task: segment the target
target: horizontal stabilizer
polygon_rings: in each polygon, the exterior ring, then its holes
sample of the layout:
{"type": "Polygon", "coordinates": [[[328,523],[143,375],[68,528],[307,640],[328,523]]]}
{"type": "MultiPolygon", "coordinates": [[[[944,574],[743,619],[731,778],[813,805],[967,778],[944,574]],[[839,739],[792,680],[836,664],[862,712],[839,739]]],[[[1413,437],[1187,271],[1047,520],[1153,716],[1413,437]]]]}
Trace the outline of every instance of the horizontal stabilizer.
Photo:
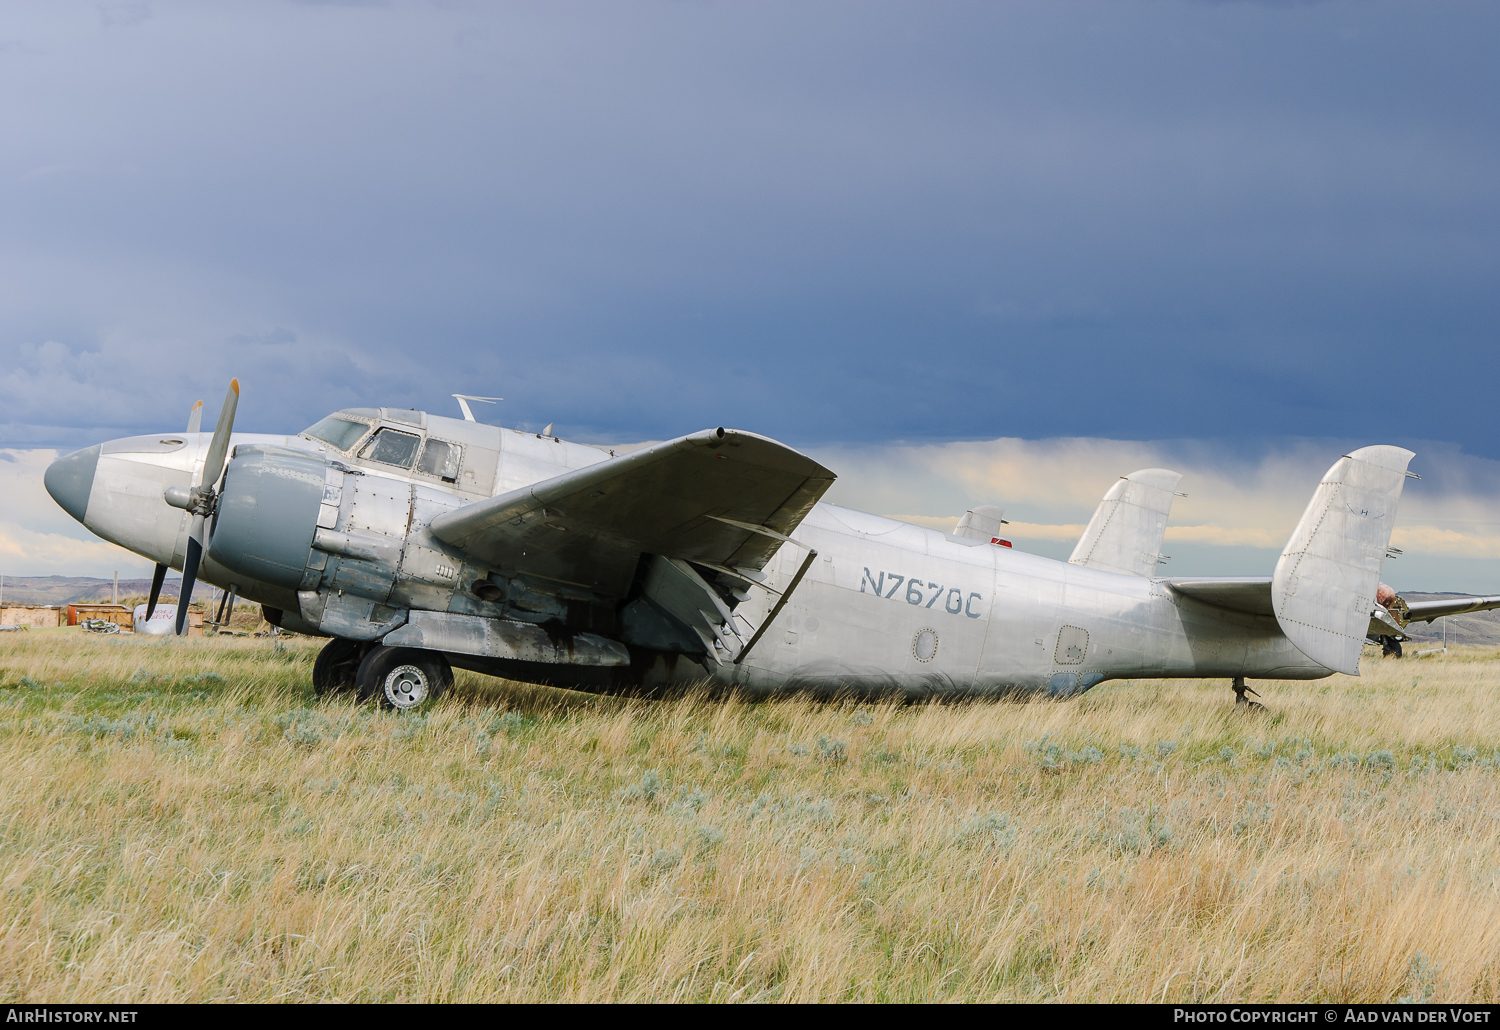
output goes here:
{"type": "Polygon", "coordinates": [[[1214,606],[1255,615],[1274,615],[1271,577],[1221,577],[1217,578],[1181,578],[1164,580],[1163,584],[1174,592],[1214,606]]]}
{"type": "Polygon", "coordinates": [[[1153,576],[1162,557],[1160,551],[1175,488],[1182,475],[1166,469],[1146,469],[1134,472],[1116,482],[1105,495],[1070,558],[1070,563],[1100,570],[1146,577],[1153,576]]]}
{"type": "Polygon", "coordinates": [[[1414,453],[1396,446],[1378,445],[1358,449],[1335,463],[1324,477],[1274,568],[1272,595],[1275,614],[1283,632],[1308,658],[1335,671],[1357,676],[1360,653],[1368,633],[1377,590],[1409,462],[1414,453]]]}

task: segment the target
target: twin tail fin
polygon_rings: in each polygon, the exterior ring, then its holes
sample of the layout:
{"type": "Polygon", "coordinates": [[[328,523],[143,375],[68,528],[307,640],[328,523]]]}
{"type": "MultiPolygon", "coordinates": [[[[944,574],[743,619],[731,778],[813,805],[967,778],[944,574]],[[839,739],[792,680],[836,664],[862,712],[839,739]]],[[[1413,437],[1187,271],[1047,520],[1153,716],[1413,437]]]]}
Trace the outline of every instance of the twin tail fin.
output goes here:
{"type": "Polygon", "coordinates": [[[1335,671],[1357,676],[1359,659],[1376,602],[1376,594],[1412,452],[1396,446],[1378,445],[1358,449],[1339,459],[1324,476],[1279,559],[1272,580],[1272,605],[1282,632],[1311,660],[1335,671]]]}

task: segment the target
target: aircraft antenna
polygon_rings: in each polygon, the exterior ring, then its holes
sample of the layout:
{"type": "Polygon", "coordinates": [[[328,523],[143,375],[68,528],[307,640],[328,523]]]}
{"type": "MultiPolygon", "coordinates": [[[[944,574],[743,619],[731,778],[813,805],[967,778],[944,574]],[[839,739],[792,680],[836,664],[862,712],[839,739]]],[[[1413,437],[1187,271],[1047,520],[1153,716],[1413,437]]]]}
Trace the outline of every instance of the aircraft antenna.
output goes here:
{"type": "Polygon", "coordinates": [[[458,401],[465,420],[473,422],[477,421],[470,408],[468,402],[473,401],[488,403],[493,403],[504,399],[500,397],[484,397],[472,395],[455,394],[451,395],[458,401]]]}

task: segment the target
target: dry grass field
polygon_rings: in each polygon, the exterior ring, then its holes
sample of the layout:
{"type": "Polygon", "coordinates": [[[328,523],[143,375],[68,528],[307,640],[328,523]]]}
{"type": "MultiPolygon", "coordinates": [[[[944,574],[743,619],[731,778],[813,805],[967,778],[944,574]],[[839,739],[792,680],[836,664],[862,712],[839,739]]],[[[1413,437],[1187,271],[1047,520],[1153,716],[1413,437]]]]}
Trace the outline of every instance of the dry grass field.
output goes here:
{"type": "Polygon", "coordinates": [[[424,713],[399,715],[313,699],[308,676],[319,643],[303,639],[92,637],[64,630],[6,635],[0,647],[0,1001],[417,1000],[973,1001],[1500,1000],[1500,661],[1491,647],[1403,661],[1367,659],[1363,678],[1259,685],[1269,712],[1235,711],[1226,682],[1110,682],[1078,700],[929,705],[618,701],[460,675],[455,691],[424,713]]]}

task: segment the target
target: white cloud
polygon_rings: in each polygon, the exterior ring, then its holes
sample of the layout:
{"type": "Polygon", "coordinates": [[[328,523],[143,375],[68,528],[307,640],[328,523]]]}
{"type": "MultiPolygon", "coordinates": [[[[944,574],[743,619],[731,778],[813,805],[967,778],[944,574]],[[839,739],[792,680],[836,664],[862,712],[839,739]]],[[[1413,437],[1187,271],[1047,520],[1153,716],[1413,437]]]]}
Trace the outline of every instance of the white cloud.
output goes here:
{"type": "Polygon", "coordinates": [[[1500,559],[1500,533],[1467,533],[1430,525],[1397,526],[1392,534],[1392,545],[1414,555],[1425,554],[1492,559],[1500,559]]]}
{"type": "Polygon", "coordinates": [[[1210,544],[1216,546],[1245,546],[1261,548],[1275,548],[1285,541],[1269,530],[1244,527],[1232,528],[1209,524],[1194,526],[1168,526],[1164,538],[1169,541],[1189,541],[1210,544]]]}
{"type": "MultiPolygon", "coordinates": [[[[1006,537],[1055,556],[1077,541],[1104,492],[1120,476],[1141,468],[1164,467],[1184,473],[1165,537],[1177,558],[1171,570],[1178,575],[1228,574],[1215,549],[1255,549],[1265,553],[1254,564],[1268,574],[1324,472],[1347,448],[1342,442],[1284,441],[1259,456],[1247,457],[1207,441],[1138,442],[1082,438],[1031,441],[1005,438],[989,441],[940,444],[824,448],[814,455],[841,476],[827,499],[950,532],[963,511],[980,504],[998,504],[1007,510],[1006,537]]],[[[1414,462],[1426,478],[1407,483],[1391,544],[1407,552],[1386,574],[1436,587],[1451,582],[1453,589],[1500,590],[1500,568],[1483,562],[1500,558],[1500,463],[1465,455],[1450,444],[1422,448],[1414,462]],[[1451,563],[1431,563],[1423,558],[1464,558],[1478,561],[1463,584],[1455,583],[1451,563]]]]}
{"type": "Polygon", "coordinates": [[[153,564],[117,546],[96,538],[59,508],[44,488],[43,477],[46,468],[58,455],[54,449],[0,449],[0,533],[0,573],[7,576],[106,575],[118,570],[122,575],[148,575],[153,564]]]}
{"type": "Polygon", "coordinates": [[[41,533],[7,522],[0,522],[0,572],[8,576],[102,576],[118,570],[122,576],[148,576],[153,568],[152,563],[117,546],[98,539],[81,540],[58,533],[41,533]]]}

